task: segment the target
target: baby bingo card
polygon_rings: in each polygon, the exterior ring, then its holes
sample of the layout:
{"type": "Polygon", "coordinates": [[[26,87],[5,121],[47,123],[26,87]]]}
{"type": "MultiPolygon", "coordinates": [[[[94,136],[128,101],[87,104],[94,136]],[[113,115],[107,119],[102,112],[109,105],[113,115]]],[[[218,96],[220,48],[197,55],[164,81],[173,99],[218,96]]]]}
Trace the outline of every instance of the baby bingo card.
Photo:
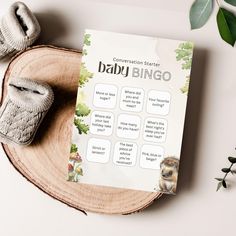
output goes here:
{"type": "Polygon", "coordinates": [[[147,191],[158,191],[175,194],[176,190],[184,122],[190,77],[193,48],[193,44],[190,42],[109,32],[86,30],[84,37],[84,43],[82,60],[78,84],[78,92],[74,118],[68,169],[68,180],[81,183],[131,189],[147,191]]]}

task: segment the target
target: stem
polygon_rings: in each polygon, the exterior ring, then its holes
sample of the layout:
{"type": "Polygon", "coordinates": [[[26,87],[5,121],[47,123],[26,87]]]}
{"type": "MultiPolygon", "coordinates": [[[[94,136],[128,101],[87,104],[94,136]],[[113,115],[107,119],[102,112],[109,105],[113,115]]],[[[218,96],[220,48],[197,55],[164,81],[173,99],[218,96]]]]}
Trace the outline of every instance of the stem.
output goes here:
{"type": "MultiPolygon", "coordinates": [[[[227,173],[226,172],[223,178],[223,180],[225,180],[227,176],[230,172],[227,173]]],[[[235,163],[231,163],[230,168],[229,166],[230,171],[231,169],[234,164],[235,163]]]]}
{"type": "Polygon", "coordinates": [[[216,0],[216,2],[219,8],[220,8],[220,4],[218,0],[216,0]]]}

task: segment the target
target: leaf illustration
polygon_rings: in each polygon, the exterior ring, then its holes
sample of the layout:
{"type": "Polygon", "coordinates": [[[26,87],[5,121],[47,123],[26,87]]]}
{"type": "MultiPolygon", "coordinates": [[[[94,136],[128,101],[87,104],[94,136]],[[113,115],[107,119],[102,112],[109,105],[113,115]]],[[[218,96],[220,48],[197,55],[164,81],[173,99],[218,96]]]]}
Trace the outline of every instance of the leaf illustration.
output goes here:
{"type": "Polygon", "coordinates": [[[219,8],[219,10],[217,14],[217,21],[218,29],[222,39],[226,42],[230,44],[232,46],[234,46],[236,39],[236,18],[234,14],[223,8],[219,8]]]}
{"type": "Polygon", "coordinates": [[[213,1],[211,0],[196,0],[191,7],[190,12],[189,18],[190,18],[191,29],[195,29],[200,28],[206,23],[210,16],[212,12],[213,8],[213,1]]]}
{"type": "Polygon", "coordinates": [[[82,56],[86,56],[87,54],[87,50],[85,49],[83,49],[82,54],[82,56]]]}
{"type": "Polygon", "coordinates": [[[90,38],[91,35],[89,34],[85,34],[84,37],[84,45],[89,46],[90,46],[91,43],[90,38]]]}
{"type": "MultiPolygon", "coordinates": [[[[179,44],[178,48],[175,50],[176,56],[176,60],[181,62],[182,69],[185,70],[190,70],[191,68],[193,52],[193,48],[194,46],[192,42],[185,42],[180,44],[179,44]]],[[[187,95],[188,95],[189,86],[190,80],[190,75],[188,75],[187,77],[186,75],[186,80],[184,86],[180,88],[181,92],[187,95]]]]}
{"type": "Polygon", "coordinates": [[[236,6],[236,0],[226,0],[224,1],[231,5],[236,6]]]}
{"type": "Polygon", "coordinates": [[[87,134],[87,133],[89,130],[89,126],[87,124],[83,123],[83,120],[79,118],[75,118],[74,121],[74,125],[77,127],[79,134],[83,134],[81,133],[87,134]]]}
{"type": "Polygon", "coordinates": [[[76,153],[78,150],[77,146],[75,145],[77,144],[71,144],[70,154],[71,153],[76,153]]]}
{"type": "Polygon", "coordinates": [[[80,104],[77,104],[76,110],[75,112],[77,116],[82,116],[80,117],[87,116],[88,116],[91,110],[87,107],[87,105],[83,103],[78,103],[80,104]]]}
{"type": "Polygon", "coordinates": [[[187,70],[189,70],[191,67],[192,59],[193,47],[193,43],[189,42],[184,42],[186,43],[181,43],[177,49],[175,50],[176,54],[176,60],[178,61],[182,61],[182,69],[187,70]]]}
{"type": "Polygon", "coordinates": [[[180,89],[182,93],[184,93],[188,94],[189,87],[190,79],[188,76],[187,78],[184,86],[180,89]]]}
{"type": "Polygon", "coordinates": [[[93,77],[93,73],[89,72],[86,67],[84,63],[81,63],[80,72],[79,83],[79,87],[83,87],[85,84],[85,83],[89,81],[89,79],[93,77]]]}

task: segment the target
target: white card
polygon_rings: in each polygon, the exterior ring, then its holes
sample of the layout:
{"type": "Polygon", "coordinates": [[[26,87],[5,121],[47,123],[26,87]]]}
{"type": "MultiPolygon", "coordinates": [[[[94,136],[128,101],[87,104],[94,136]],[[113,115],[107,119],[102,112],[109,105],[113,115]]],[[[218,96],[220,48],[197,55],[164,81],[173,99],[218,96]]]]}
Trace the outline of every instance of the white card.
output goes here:
{"type": "Polygon", "coordinates": [[[175,194],[176,190],[182,139],[191,67],[193,48],[193,43],[189,42],[151,37],[90,30],[86,30],[84,37],[84,43],[82,61],[81,65],[77,99],[68,169],[68,180],[81,183],[139,190],[154,192],[158,191],[175,194]]]}

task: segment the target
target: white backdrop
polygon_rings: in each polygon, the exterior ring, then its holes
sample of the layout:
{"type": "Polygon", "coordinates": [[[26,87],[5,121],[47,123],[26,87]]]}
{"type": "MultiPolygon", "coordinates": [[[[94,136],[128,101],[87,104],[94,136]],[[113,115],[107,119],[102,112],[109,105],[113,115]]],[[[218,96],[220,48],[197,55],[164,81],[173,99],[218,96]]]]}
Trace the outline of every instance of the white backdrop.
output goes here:
{"type": "MultiPolygon", "coordinates": [[[[216,184],[214,177],[221,177],[220,169],[228,164],[226,157],[235,154],[236,106],[236,72],[235,68],[236,50],[221,40],[218,34],[215,18],[216,10],[204,28],[191,32],[188,20],[188,13],[192,0],[167,1],[155,0],[138,1],[130,0],[93,0],[79,1],[70,0],[40,1],[26,0],[25,2],[36,13],[42,27],[42,35],[39,43],[50,44],[71,48],[81,49],[82,43],[82,35],[85,28],[89,28],[164,37],[194,41],[196,48],[194,58],[186,122],[181,160],[180,176],[177,196],[165,196],[142,212],[127,216],[111,216],[88,213],[87,216],[52,199],[36,188],[18,173],[9,162],[1,149],[0,154],[0,235],[9,236],[17,235],[21,236],[62,235],[123,235],[159,235],[163,234],[180,236],[189,234],[193,236],[206,235],[219,235],[234,234],[234,228],[236,205],[235,197],[236,193],[236,177],[230,177],[231,189],[215,192],[216,184]]],[[[1,2],[0,15],[4,12],[13,1],[5,0],[1,2]]],[[[3,76],[7,63],[1,63],[0,68],[1,79],[3,76]]]]}

